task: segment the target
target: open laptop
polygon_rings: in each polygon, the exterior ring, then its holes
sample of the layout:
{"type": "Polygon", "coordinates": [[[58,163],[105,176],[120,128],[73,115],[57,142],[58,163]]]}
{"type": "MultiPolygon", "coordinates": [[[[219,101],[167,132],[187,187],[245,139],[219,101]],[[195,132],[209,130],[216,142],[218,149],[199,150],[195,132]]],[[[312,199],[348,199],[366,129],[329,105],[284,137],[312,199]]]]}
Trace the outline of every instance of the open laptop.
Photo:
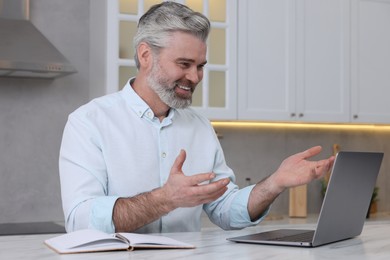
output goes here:
{"type": "Polygon", "coordinates": [[[369,207],[372,195],[383,157],[383,153],[359,152],[339,152],[336,156],[329,182],[315,230],[282,229],[230,238],[226,239],[236,242],[275,245],[282,245],[306,247],[314,247],[355,237],[361,234],[369,207]]]}

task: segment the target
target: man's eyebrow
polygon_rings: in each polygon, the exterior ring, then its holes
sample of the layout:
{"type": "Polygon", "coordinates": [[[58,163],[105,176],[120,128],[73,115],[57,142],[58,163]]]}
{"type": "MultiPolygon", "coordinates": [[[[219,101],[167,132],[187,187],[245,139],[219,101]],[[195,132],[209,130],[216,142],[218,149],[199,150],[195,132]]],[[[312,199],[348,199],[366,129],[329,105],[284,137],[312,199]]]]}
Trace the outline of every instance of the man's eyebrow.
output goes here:
{"type": "MultiPolygon", "coordinates": [[[[195,60],[194,59],[184,58],[180,58],[176,59],[176,62],[182,62],[195,63],[195,60]]],[[[207,60],[201,63],[199,64],[201,65],[205,65],[207,64],[207,60]]]]}

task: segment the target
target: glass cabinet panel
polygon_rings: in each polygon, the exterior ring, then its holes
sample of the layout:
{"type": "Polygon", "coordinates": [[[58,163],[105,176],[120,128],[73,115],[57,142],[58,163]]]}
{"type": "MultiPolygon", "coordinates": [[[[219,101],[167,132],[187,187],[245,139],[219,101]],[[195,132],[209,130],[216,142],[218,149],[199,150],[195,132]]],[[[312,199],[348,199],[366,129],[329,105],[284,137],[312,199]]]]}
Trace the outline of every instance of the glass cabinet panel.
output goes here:
{"type": "MultiPolygon", "coordinates": [[[[204,14],[210,19],[211,25],[210,35],[208,39],[207,64],[204,68],[204,76],[203,81],[199,83],[193,95],[192,107],[210,118],[223,118],[214,113],[220,113],[225,118],[231,118],[236,116],[234,95],[227,94],[235,90],[236,86],[235,77],[235,56],[234,51],[228,50],[233,46],[235,49],[236,34],[235,27],[236,20],[235,11],[237,8],[236,0],[176,0],[176,2],[183,3],[193,10],[204,14]],[[229,69],[232,73],[226,73],[229,69]],[[233,64],[228,64],[229,60],[233,64]]],[[[110,33],[108,40],[108,48],[110,55],[113,59],[109,61],[109,65],[107,68],[109,81],[116,83],[107,87],[107,92],[110,93],[122,89],[130,77],[136,76],[137,72],[134,59],[135,52],[133,44],[133,39],[137,29],[138,20],[151,6],[162,2],[162,0],[116,0],[108,3],[108,12],[110,13],[108,25],[110,33]]]]}
{"type": "Polygon", "coordinates": [[[146,12],[150,7],[154,5],[163,2],[160,0],[146,0],[142,1],[144,2],[144,12],[146,12]]]}
{"type": "Polygon", "coordinates": [[[193,94],[192,99],[192,106],[196,106],[200,107],[202,106],[203,92],[203,85],[201,81],[197,86],[193,94]]]}
{"type": "Polygon", "coordinates": [[[226,89],[225,72],[223,71],[210,71],[209,76],[209,107],[225,107],[226,105],[226,89]]]}
{"type": "Polygon", "coordinates": [[[123,14],[137,14],[138,6],[138,0],[119,0],[119,12],[123,14]]]}
{"type": "Polygon", "coordinates": [[[209,54],[208,62],[211,64],[225,64],[226,62],[226,33],[225,29],[213,28],[212,28],[210,32],[209,39],[208,38],[209,43],[208,47],[209,51],[208,56],[209,54]]]}
{"type": "Polygon", "coordinates": [[[136,76],[137,71],[136,67],[132,66],[120,66],[119,69],[119,89],[122,89],[130,78],[136,76]]]}
{"type": "Polygon", "coordinates": [[[210,0],[208,1],[209,7],[209,13],[208,18],[212,21],[221,22],[225,22],[226,20],[226,0],[210,0]]]}
{"type": "Polygon", "coordinates": [[[136,32],[137,27],[137,23],[136,22],[128,21],[120,21],[119,24],[119,58],[122,59],[133,59],[135,53],[133,43],[133,38],[136,32]]]}
{"type": "Polygon", "coordinates": [[[186,0],[184,4],[193,10],[201,13],[203,12],[203,1],[201,0],[186,0]]]}

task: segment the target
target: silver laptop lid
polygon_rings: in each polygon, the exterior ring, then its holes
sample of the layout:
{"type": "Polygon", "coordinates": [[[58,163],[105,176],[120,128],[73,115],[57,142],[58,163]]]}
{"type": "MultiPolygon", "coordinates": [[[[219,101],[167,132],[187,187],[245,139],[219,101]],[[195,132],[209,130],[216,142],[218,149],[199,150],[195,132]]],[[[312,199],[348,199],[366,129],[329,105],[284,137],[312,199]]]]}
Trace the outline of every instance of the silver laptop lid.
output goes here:
{"type": "Polygon", "coordinates": [[[365,152],[339,152],[336,157],[333,167],[327,190],[325,195],[313,240],[313,246],[325,244],[357,236],[361,233],[370,203],[371,198],[383,157],[383,153],[365,152]]]}

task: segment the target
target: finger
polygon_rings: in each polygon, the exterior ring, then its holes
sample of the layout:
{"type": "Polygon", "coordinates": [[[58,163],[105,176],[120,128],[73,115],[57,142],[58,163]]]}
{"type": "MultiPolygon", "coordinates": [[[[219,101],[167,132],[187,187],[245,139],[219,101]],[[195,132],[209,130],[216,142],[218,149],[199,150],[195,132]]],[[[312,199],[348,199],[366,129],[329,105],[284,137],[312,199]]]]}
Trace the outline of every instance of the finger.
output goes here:
{"type": "Polygon", "coordinates": [[[225,193],[227,189],[227,185],[229,184],[230,180],[231,179],[225,178],[212,183],[194,187],[192,187],[194,194],[198,194],[197,196],[199,200],[203,201],[211,201],[221,196],[225,193]]]}
{"type": "Polygon", "coordinates": [[[196,186],[200,188],[201,188],[201,192],[207,194],[213,193],[213,192],[217,191],[217,190],[225,187],[229,184],[230,180],[229,178],[225,178],[208,184],[196,186]]]}
{"type": "Polygon", "coordinates": [[[184,163],[186,158],[186,154],[185,150],[182,149],[179,154],[176,158],[174,163],[172,167],[172,172],[175,173],[182,173],[182,167],[184,163]]]}
{"type": "Polygon", "coordinates": [[[202,199],[202,203],[205,204],[203,203],[208,203],[217,199],[223,195],[227,190],[228,189],[225,185],[224,187],[209,194],[202,199]]]}
{"type": "Polygon", "coordinates": [[[335,158],[336,157],[332,156],[330,157],[327,159],[326,159],[319,161],[319,165],[325,167],[327,171],[329,171],[333,165],[333,163],[335,158]]]}
{"type": "Polygon", "coordinates": [[[215,178],[217,176],[213,173],[200,173],[195,175],[189,176],[189,184],[193,186],[196,185],[204,185],[203,182],[208,182],[215,178]]]}
{"type": "Polygon", "coordinates": [[[332,156],[327,160],[327,168],[328,166],[327,171],[330,171],[332,169],[335,158],[336,157],[332,156]]]}
{"type": "Polygon", "coordinates": [[[316,146],[312,147],[302,152],[301,154],[303,158],[303,159],[307,159],[314,156],[319,154],[322,150],[322,147],[320,146],[316,146]]]}
{"type": "Polygon", "coordinates": [[[333,161],[331,156],[329,159],[319,161],[315,162],[312,163],[314,163],[314,167],[313,167],[315,174],[317,178],[321,177],[330,170],[333,161]]]}

